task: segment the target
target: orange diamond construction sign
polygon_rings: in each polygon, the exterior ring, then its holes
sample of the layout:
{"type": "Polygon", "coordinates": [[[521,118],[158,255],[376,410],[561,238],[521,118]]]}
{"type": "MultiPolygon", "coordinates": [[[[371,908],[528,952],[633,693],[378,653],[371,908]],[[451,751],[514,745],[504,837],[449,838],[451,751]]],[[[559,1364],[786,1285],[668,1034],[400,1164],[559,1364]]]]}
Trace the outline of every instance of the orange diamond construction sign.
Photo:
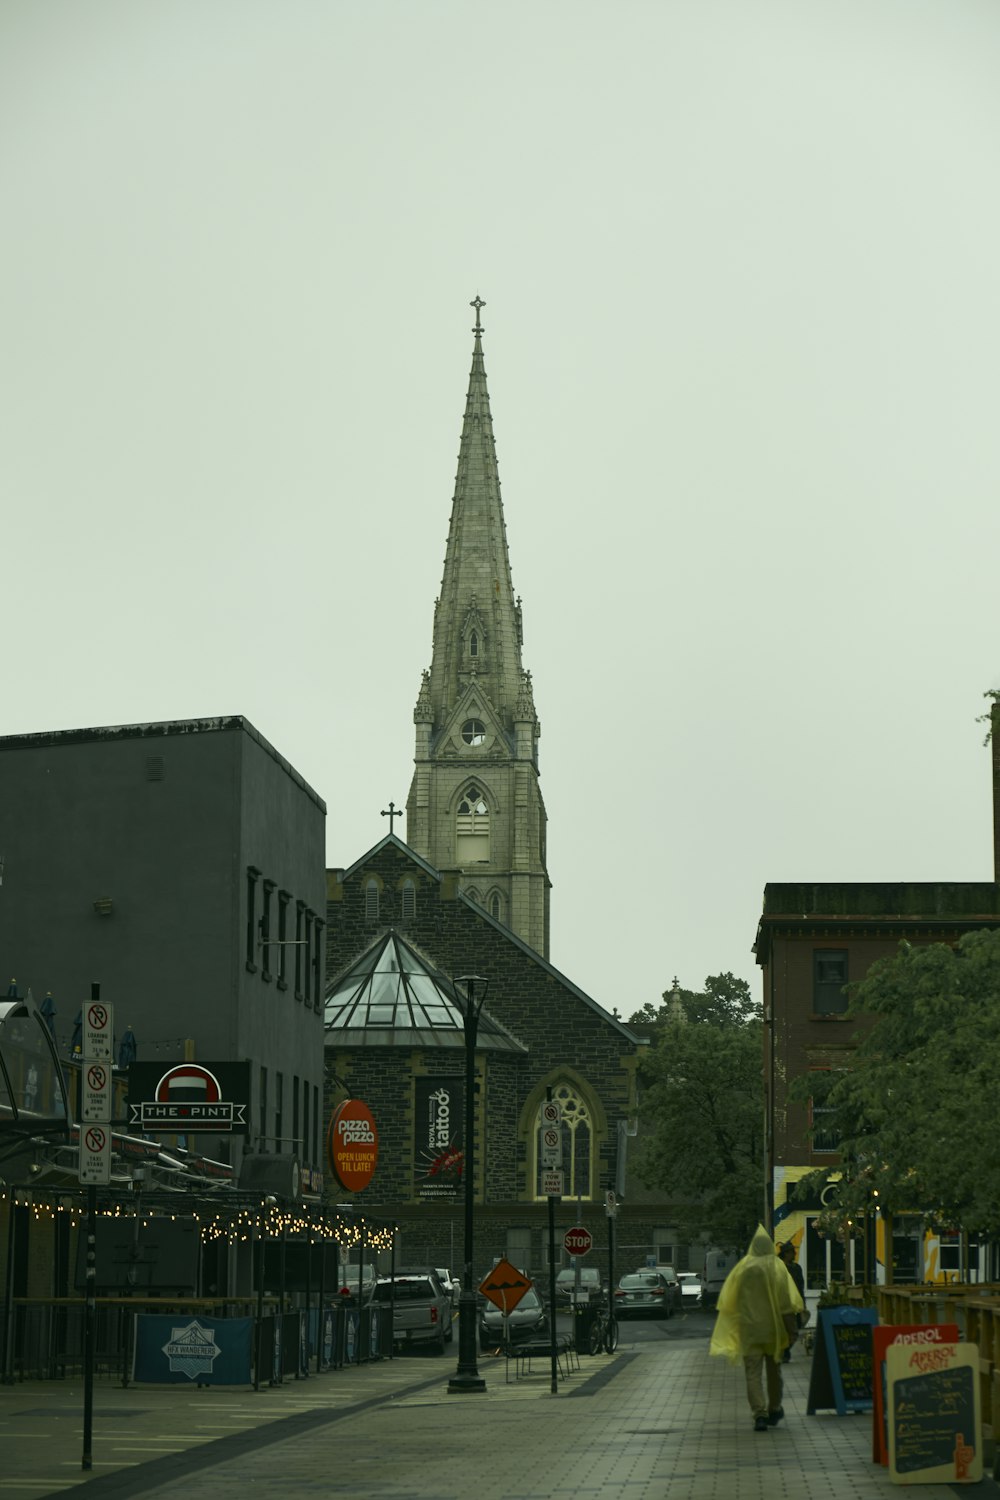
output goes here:
{"type": "Polygon", "coordinates": [[[484,1278],[479,1288],[480,1293],[489,1300],[504,1313],[509,1313],[516,1307],[526,1291],[532,1287],[532,1281],[505,1259],[501,1259],[484,1278]]]}

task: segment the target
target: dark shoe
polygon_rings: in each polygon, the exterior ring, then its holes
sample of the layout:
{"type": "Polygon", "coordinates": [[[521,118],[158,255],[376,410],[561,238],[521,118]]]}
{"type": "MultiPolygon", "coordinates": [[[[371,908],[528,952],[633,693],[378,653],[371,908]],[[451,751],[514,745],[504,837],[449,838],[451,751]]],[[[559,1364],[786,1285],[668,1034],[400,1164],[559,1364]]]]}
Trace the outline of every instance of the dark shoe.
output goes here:
{"type": "Polygon", "coordinates": [[[777,1425],[784,1417],[783,1406],[779,1406],[776,1410],[770,1411],[766,1420],[768,1425],[773,1426],[777,1425]]]}
{"type": "Polygon", "coordinates": [[[786,1348],[782,1355],[782,1362],[789,1362],[791,1357],[790,1350],[789,1348],[786,1348]]]}
{"type": "Polygon", "coordinates": [[[757,1432],[763,1432],[768,1430],[769,1424],[769,1419],[763,1416],[758,1416],[754,1422],[754,1430],[757,1432]]]}

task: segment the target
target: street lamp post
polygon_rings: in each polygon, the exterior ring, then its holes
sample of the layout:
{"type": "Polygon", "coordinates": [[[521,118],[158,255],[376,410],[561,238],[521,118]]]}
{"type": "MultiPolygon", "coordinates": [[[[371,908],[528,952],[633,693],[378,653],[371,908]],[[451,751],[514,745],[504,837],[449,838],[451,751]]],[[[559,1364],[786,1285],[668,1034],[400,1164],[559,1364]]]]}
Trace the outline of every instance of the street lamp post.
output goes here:
{"type": "Polygon", "coordinates": [[[465,986],[466,1000],[463,1013],[466,1061],[465,1096],[465,1133],[463,1159],[463,1170],[465,1205],[464,1228],[464,1267],[459,1303],[459,1349],[457,1369],[448,1386],[449,1393],[469,1393],[486,1391],[486,1382],[477,1369],[476,1293],[473,1283],[474,1237],[474,1152],[473,1148],[475,1121],[475,1056],[479,1022],[489,982],[486,978],[465,975],[454,982],[465,986]]]}

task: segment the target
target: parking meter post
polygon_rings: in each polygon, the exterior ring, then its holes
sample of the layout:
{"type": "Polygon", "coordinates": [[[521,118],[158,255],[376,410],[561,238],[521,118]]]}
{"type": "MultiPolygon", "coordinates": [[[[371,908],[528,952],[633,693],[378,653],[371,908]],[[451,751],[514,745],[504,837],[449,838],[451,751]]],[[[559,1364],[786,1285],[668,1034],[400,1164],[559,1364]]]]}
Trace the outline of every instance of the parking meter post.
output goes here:
{"type": "Polygon", "coordinates": [[[614,1308],[615,1280],[614,1275],[614,1230],[615,1214],[614,1209],[609,1207],[608,1214],[608,1299],[609,1315],[613,1314],[614,1308]]]}
{"type": "MultiPolygon", "coordinates": [[[[558,1394],[558,1364],[556,1318],[556,1278],[555,1255],[555,1196],[550,1193],[547,1197],[548,1229],[549,1310],[550,1314],[550,1358],[551,1362],[550,1389],[552,1394],[558,1394]]],[[[546,1102],[552,1101],[552,1087],[546,1086],[546,1102]]]]}
{"type": "Polygon", "coordinates": [[[325,1266],[328,1241],[321,1239],[318,1278],[318,1308],[317,1331],[316,1360],[316,1375],[321,1374],[323,1367],[324,1324],[325,1266]]]}
{"type": "Polygon", "coordinates": [[[90,1184],[87,1188],[86,1276],[84,1328],[84,1385],[82,1470],[89,1471],[93,1468],[92,1442],[93,1430],[93,1404],[96,1327],[96,1185],[90,1184]]]}

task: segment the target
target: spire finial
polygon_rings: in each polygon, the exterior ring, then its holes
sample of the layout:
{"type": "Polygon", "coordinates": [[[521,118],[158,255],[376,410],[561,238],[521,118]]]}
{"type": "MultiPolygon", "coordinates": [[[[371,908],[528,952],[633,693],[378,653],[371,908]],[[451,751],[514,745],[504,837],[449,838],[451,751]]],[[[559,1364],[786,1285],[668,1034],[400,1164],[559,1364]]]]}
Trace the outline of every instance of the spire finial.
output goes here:
{"type": "Polygon", "coordinates": [[[476,323],[473,330],[478,340],[484,330],[481,324],[480,315],[480,309],[486,305],[485,301],[479,297],[478,291],[475,299],[469,304],[476,310],[476,323]]]}

